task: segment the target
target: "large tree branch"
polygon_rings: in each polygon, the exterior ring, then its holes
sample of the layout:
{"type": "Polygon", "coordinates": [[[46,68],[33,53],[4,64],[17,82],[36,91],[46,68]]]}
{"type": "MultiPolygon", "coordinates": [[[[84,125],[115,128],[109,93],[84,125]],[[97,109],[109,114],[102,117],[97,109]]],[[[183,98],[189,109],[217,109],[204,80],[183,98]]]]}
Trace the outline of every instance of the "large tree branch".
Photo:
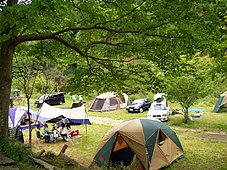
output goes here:
{"type": "MultiPolygon", "coordinates": [[[[93,42],[89,44],[86,50],[86,52],[83,52],[83,51],[74,45],[70,43],[64,39],[54,33],[50,34],[33,34],[29,35],[21,36],[16,39],[16,44],[20,44],[22,42],[30,41],[35,40],[39,40],[52,39],[58,41],[67,47],[68,47],[74,50],[80,54],[82,56],[87,58],[87,57],[92,59],[96,61],[97,63],[102,64],[98,61],[108,61],[125,62],[129,62],[133,60],[140,59],[145,59],[143,58],[139,58],[139,57],[135,59],[125,60],[110,59],[106,59],[96,58],[91,56],[87,56],[87,54],[86,53],[91,46],[95,44],[105,44],[114,46],[118,46],[121,44],[119,43],[115,44],[111,43],[108,43],[103,41],[99,41],[93,42]]],[[[122,43],[121,45],[123,45],[122,43]]]]}
{"type": "Polygon", "coordinates": [[[68,47],[72,49],[79,53],[81,56],[86,57],[85,53],[80,50],[79,48],[72,44],[67,41],[59,36],[56,35],[56,37],[55,35],[53,39],[57,41],[58,41],[63,44],[67,47],[68,47]]]}
{"type": "Polygon", "coordinates": [[[158,28],[171,23],[170,21],[168,22],[162,23],[158,25],[153,26],[142,29],[134,30],[118,30],[106,27],[99,26],[85,27],[72,27],[64,29],[54,33],[52,34],[58,35],[62,33],[69,32],[67,31],[80,30],[104,30],[109,32],[118,33],[140,33],[140,32],[153,29],[158,28]]]}
{"type": "Polygon", "coordinates": [[[110,28],[98,26],[86,27],[72,27],[61,30],[53,33],[39,34],[30,34],[16,37],[15,44],[17,45],[23,42],[30,41],[40,40],[51,39],[56,39],[57,35],[67,32],[75,30],[103,30],[115,33],[139,33],[139,32],[153,29],[157,28],[170,23],[171,22],[165,22],[167,23],[162,23],[158,25],[142,29],[134,30],[118,30],[110,28]]]}

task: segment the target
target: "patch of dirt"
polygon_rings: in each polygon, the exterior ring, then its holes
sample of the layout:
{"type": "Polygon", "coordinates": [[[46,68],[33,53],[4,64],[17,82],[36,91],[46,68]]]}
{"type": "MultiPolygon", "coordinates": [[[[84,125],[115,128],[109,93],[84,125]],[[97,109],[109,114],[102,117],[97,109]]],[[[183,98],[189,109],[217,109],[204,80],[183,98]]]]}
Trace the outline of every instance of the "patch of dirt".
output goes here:
{"type": "MultiPolygon", "coordinates": [[[[210,140],[223,141],[227,142],[227,134],[224,132],[213,132],[203,131],[203,129],[193,129],[185,128],[174,126],[169,126],[171,129],[176,130],[180,130],[190,132],[200,132],[200,135],[186,134],[181,133],[177,133],[177,135],[182,136],[186,136],[198,138],[210,140]]],[[[92,123],[108,125],[115,126],[123,122],[122,120],[114,120],[110,118],[94,117],[89,117],[90,122],[92,123]]]]}
{"type": "Polygon", "coordinates": [[[212,132],[204,131],[201,129],[194,129],[184,128],[175,126],[171,126],[170,125],[171,129],[175,130],[179,130],[193,132],[198,132],[202,133],[199,135],[193,135],[189,134],[177,133],[177,135],[186,136],[194,137],[204,139],[213,140],[222,141],[226,141],[227,143],[227,134],[224,132],[212,132]]]}
{"type": "Polygon", "coordinates": [[[122,120],[114,120],[110,118],[95,117],[89,117],[90,122],[92,123],[101,124],[115,126],[123,122],[122,120]]]}
{"type": "Polygon", "coordinates": [[[9,158],[5,156],[4,155],[4,154],[0,152],[0,170],[20,170],[17,168],[13,167],[13,165],[15,162],[9,158]]]}

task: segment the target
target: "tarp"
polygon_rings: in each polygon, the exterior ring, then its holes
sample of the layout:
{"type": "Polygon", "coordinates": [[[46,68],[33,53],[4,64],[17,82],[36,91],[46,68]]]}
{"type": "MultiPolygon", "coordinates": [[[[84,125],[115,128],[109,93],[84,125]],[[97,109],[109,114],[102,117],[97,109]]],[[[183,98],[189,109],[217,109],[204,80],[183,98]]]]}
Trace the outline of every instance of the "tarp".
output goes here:
{"type": "Polygon", "coordinates": [[[69,120],[75,123],[86,124],[91,124],[87,115],[84,104],[80,107],[75,108],[71,109],[66,109],[56,108],[45,103],[44,103],[42,107],[39,109],[33,114],[32,113],[31,119],[40,121],[41,122],[45,122],[52,121],[56,122],[63,118],[69,118],[69,120]]]}
{"type": "MultiPolygon", "coordinates": [[[[196,109],[188,109],[188,112],[195,112],[199,113],[205,111],[207,109],[198,109],[194,108],[196,109]]],[[[185,110],[180,109],[182,110],[178,110],[181,111],[183,112],[185,110]]]]}

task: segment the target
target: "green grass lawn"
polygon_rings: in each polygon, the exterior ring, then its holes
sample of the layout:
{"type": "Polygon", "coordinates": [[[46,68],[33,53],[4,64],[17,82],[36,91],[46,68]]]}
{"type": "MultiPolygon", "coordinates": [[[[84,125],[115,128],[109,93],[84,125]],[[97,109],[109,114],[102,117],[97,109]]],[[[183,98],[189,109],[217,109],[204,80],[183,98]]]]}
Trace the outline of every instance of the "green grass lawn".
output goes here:
{"type": "MultiPolygon", "coordinates": [[[[170,165],[167,169],[187,169],[189,170],[194,169],[198,170],[211,169],[227,170],[227,142],[219,141],[215,141],[204,139],[186,136],[179,135],[184,132],[176,131],[184,149],[185,157],[181,159],[170,165]]],[[[78,139],[79,143],[74,145],[70,142],[63,142],[60,138],[56,144],[52,143],[44,143],[40,145],[35,143],[36,139],[35,130],[33,130],[33,151],[37,153],[44,149],[48,152],[52,152],[56,155],[58,155],[65,143],[68,147],[65,153],[67,155],[74,159],[87,168],[93,160],[98,146],[102,138],[112,127],[108,125],[101,125],[93,123],[90,125],[82,125],[72,126],[72,130],[79,129],[80,133],[83,137],[78,139]]],[[[202,108],[207,109],[204,113],[200,118],[195,118],[187,124],[183,124],[183,115],[170,115],[170,120],[164,123],[171,126],[178,126],[186,128],[199,129],[203,131],[223,132],[227,133],[227,113],[225,110],[220,113],[212,113],[214,105],[202,103],[200,103],[191,108],[202,108]]],[[[118,120],[127,120],[137,118],[143,118],[147,117],[147,111],[140,113],[129,113],[124,109],[116,110],[116,111],[99,113],[101,112],[88,112],[88,116],[93,117],[106,117],[118,120]]],[[[57,107],[71,107],[71,102],[69,97],[69,101],[62,105],[57,107]]],[[[24,132],[26,143],[28,142],[28,132],[26,131],[24,132]]],[[[171,108],[181,108],[176,104],[171,104],[171,108]]],[[[87,111],[89,108],[89,102],[87,102],[87,111]]],[[[196,134],[196,132],[190,132],[190,134],[196,134]]],[[[97,166],[95,169],[102,169],[97,166]]],[[[35,111],[38,108],[33,107],[35,111]]],[[[195,114],[194,112],[189,114],[195,114]]],[[[185,133],[186,135],[189,133],[185,132],[185,133]]],[[[51,127],[51,124],[48,125],[51,127]]],[[[69,169],[73,169],[72,167],[69,169]]]]}
{"type": "MultiPolygon", "coordinates": [[[[167,169],[196,169],[200,170],[209,169],[227,169],[227,142],[215,141],[208,140],[190,137],[184,136],[178,136],[182,144],[185,153],[185,157],[177,161],[168,167],[167,169]]],[[[38,153],[44,148],[47,152],[52,152],[56,155],[58,155],[65,144],[69,145],[65,153],[68,156],[72,158],[87,168],[93,160],[94,156],[95,156],[96,150],[102,138],[112,127],[112,126],[94,124],[86,126],[84,125],[72,126],[72,129],[79,129],[80,133],[83,137],[78,139],[79,143],[74,145],[70,142],[65,142],[61,139],[58,140],[56,144],[52,143],[44,143],[40,145],[35,143],[35,134],[33,134],[33,151],[38,153]],[[87,131],[87,136],[85,135],[87,131]]],[[[97,166],[95,169],[102,169],[97,166]]],[[[27,134],[24,136],[27,138],[27,134]]]]}

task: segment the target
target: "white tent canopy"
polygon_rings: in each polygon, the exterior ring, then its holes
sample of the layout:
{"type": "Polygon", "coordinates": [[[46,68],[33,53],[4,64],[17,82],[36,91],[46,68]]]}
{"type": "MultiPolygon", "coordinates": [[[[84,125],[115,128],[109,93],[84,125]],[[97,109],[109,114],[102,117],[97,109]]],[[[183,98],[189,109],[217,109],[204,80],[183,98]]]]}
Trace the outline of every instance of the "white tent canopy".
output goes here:
{"type": "Polygon", "coordinates": [[[85,106],[83,105],[80,107],[72,109],[66,109],[56,108],[45,103],[44,103],[42,107],[33,114],[32,113],[31,119],[40,121],[41,122],[45,122],[53,120],[59,117],[63,118],[67,118],[71,121],[75,123],[87,124],[91,124],[88,118],[85,108],[85,106]]]}

